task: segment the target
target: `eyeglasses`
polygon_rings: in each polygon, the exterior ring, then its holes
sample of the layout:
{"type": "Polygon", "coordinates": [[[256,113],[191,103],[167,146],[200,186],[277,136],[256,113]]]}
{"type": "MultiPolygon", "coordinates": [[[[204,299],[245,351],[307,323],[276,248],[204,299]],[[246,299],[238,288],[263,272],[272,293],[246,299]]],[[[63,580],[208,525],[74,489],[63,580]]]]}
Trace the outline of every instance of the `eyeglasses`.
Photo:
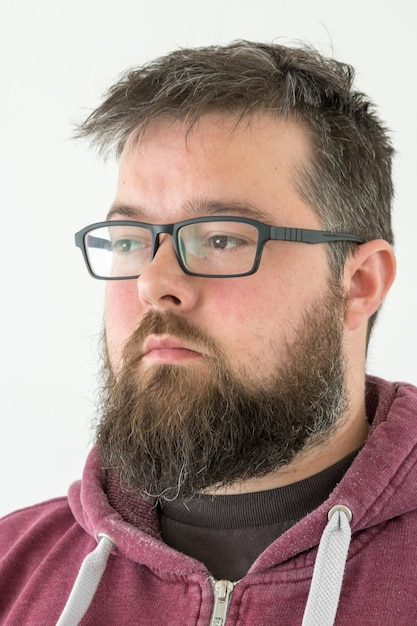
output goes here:
{"type": "Polygon", "coordinates": [[[186,220],[171,224],[160,225],[124,220],[115,220],[91,224],[75,234],[75,244],[81,249],[89,274],[97,279],[114,280],[138,278],[151,262],[158,250],[162,233],[171,235],[177,259],[182,270],[189,275],[215,278],[247,276],[257,271],[265,243],[270,240],[313,244],[346,241],[360,244],[366,241],[356,235],[324,231],[271,226],[249,218],[231,216],[212,216],[186,220]]]}

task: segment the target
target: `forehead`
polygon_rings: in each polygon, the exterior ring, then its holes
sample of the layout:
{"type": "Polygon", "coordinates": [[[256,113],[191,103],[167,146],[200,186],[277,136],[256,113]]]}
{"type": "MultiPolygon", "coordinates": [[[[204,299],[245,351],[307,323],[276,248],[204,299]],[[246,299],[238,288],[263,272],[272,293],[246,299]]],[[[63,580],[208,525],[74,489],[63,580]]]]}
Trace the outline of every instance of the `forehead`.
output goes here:
{"type": "Polygon", "coordinates": [[[254,217],[275,221],[280,218],[296,222],[301,209],[312,217],[311,226],[317,226],[314,214],[298,191],[298,181],[310,158],[310,144],[306,130],[297,122],[264,113],[239,118],[233,115],[207,114],[190,127],[182,120],[166,120],[154,122],[141,134],[131,136],[121,156],[119,177],[114,207],[129,207],[143,213],[141,219],[151,218],[155,221],[173,221],[204,213],[206,206],[225,205],[246,207],[259,214],[254,217]]]}

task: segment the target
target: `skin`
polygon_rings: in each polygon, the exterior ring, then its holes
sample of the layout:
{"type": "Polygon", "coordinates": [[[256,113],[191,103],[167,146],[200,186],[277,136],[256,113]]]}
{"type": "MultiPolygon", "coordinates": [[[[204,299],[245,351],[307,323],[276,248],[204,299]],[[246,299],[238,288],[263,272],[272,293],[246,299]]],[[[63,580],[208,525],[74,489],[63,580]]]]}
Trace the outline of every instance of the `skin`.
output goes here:
{"type": "MultiPolygon", "coordinates": [[[[298,194],[296,184],[297,169],[311,157],[307,134],[299,124],[262,113],[236,126],[233,116],[209,114],[201,118],[187,137],[183,122],[162,121],[152,124],[138,143],[132,138],[127,144],[121,157],[116,197],[109,215],[110,219],[134,219],[154,223],[169,223],[214,212],[207,204],[215,202],[223,205],[222,215],[246,215],[274,225],[321,229],[321,225],[312,208],[298,194]]],[[[185,317],[222,348],[233,372],[261,383],[284,358],[283,343],[295,341],[302,314],[325,290],[330,272],[325,246],[270,241],[265,246],[259,271],[248,277],[215,279],[187,276],[177,263],[170,235],[163,235],[157,255],[138,280],[108,281],[106,288],[105,317],[109,356],[112,368],[118,371],[124,343],[148,311],[171,311],[185,317]]],[[[361,245],[347,262],[343,282],[348,298],[348,308],[344,326],[343,349],[347,365],[347,386],[351,406],[342,425],[326,444],[299,455],[291,464],[268,476],[230,486],[216,493],[239,493],[273,488],[291,483],[319,472],[357,448],[365,441],[368,430],[364,400],[365,352],[367,320],[380,305],[394,278],[395,262],[391,246],[378,239],[361,245]]],[[[175,366],[204,369],[204,354],[174,337],[149,337],[139,368],[150,368],[156,363],[170,363],[175,366]]]]}

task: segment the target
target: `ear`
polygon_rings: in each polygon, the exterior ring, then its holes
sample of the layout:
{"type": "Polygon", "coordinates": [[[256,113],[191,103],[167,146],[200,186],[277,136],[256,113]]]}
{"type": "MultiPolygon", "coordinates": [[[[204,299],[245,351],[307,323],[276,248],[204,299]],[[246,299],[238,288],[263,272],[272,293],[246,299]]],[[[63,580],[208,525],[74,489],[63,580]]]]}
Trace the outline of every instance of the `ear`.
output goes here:
{"type": "Polygon", "coordinates": [[[396,262],[394,253],[390,244],[383,240],[373,240],[357,246],[354,254],[349,257],[345,266],[344,281],[347,298],[347,304],[346,323],[349,330],[355,330],[370,318],[381,305],[395,278],[396,270],[396,262]]]}

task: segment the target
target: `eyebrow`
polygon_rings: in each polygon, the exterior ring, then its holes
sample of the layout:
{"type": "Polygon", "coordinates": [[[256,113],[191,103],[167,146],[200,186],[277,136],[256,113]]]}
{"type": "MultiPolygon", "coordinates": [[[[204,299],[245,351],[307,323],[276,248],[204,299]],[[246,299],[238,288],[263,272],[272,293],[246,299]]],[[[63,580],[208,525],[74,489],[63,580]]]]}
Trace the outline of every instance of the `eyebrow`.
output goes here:
{"type": "Polygon", "coordinates": [[[110,209],[106,216],[106,220],[109,220],[117,218],[125,218],[133,220],[141,221],[146,215],[146,211],[140,207],[136,206],[132,206],[119,204],[113,204],[110,209]]]}
{"type": "MultiPolygon", "coordinates": [[[[271,216],[249,202],[237,201],[213,201],[199,200],[194,202],[188,202],[182,207],[185,215],[185,219],[214,215],[233,215],[250,218],[262,221],[271,221],[271,216]]],[[[149,220],[149,212],[145,209],[137,205],[113,204],[106,217],[107,221],[119,217],[139,221],[145,221],[149,220]]]]}

